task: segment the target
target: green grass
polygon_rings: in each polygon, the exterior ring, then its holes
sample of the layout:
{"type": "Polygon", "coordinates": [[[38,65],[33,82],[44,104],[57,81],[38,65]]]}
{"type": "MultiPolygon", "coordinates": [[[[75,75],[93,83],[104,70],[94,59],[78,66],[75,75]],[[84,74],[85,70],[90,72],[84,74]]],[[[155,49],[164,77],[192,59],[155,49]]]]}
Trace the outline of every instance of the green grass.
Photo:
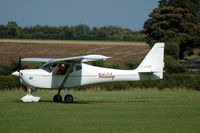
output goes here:
{"type": "MultiPolygon", "coordinates": [[[[147,92],[73,92],[75,99],[75,104],[55,103],[52,102],[52,98],[56,91],[39,91],[33,94],[42,97],[40,103],[22,103],[19,99],[26,93],[17,91],[4,91],[0,93],[0,133],[65,133],[138,133],[200,133],[200,92],[147,92]]],[[[61,94],[64,95],[64,90],[61,94]]]]}
{"type": "Polygon", "coordinates": [[[189,60],[190,59],[191,59],[199,57],[200,56],[194,55],[190,55],[192,56],[188,56],[185,58],[189,60]]]}

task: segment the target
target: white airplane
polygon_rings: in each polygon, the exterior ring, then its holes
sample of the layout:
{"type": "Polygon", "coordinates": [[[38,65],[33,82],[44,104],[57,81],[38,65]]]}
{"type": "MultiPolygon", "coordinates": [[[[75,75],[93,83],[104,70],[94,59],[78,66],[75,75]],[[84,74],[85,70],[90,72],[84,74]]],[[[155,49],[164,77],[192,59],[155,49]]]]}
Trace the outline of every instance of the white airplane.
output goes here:
{"type": "MultiPolygon", "coordinates": [[[[92,84],[108,82],[130,81],[149,80],[158,80],[163,78],[163,74],[164,62],[163,60],[164,56],[164,43],[156,43],[146,56],[141,63],[136,69],[132,70],[122,70],[106,68],[99,67],[90,65],[85,63],[85,62],[110,59],[110,57],[105,56],[101,55],[90,55],[56,59],[52,58],[27,58],[21,59],[21,61],[28,62],[43,62],[44,64],[38,69],[33,69],[21,70],[13,72],[12,75],[18,76],[21,82],[26,86],[30,88],[50,88],[48,89],[57,88],[58,92],[53,98],[53,102],[62,102],[62,96],[60,95],[60,91],[63,89],[75,87],[92,84]]],[[[29,92],[29,94],[21,99],[25,102],[30,102],[34,101],[38,102],[40,98],[32,96],[29,92]]],[[[73,96],[67,93],[65,97],[64,96],[64,101],[68,103],[73,103],[73,96]]]]}

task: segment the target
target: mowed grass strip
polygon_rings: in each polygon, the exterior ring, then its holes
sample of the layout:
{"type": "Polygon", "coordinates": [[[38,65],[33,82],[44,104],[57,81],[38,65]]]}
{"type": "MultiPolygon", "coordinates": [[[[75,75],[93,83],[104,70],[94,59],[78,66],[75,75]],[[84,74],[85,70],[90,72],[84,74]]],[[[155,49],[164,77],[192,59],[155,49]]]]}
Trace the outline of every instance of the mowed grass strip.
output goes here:
{"type": "MultiPolygon", "coordinates": [[[[0,132],[11,133],[22,133],[26,132],[33,133],[48,133],[46,132],[62,133],[66,132],[71,133],[125,133],[200,133],[200,92],[147,92],[76,92],[72,92],[75,98],[75,104],[56,103],[52,102],[52,98],[57,91],[39,91],[33,95],[41,96],[41,101],[38,103],[24,103],[20,102],[20,98],[26,93],[18,91],[4,91],[0,93],[0,132]]],[[[63,90],[62,95],[65,95],[63,90]]]]}
{"type": "Polygon", "coordinates": [[[93,45],[125,45],[127,46],[132,45],[130,46],[137,45],[148,45],[144,42],[140,42],[118,41],[101,41],[97,40],[95,41],[91,40],[93,41],[81,40],[39,40],[35,39],[37,40],[26,39],[28,40],[24,39],[0,39],[0,43],[13,43],[18,44],[29,43],[42,44],[40,43],[45,44],[67,44],[82,45],[80,44],[86,45],[84,44],[93,45]]]}

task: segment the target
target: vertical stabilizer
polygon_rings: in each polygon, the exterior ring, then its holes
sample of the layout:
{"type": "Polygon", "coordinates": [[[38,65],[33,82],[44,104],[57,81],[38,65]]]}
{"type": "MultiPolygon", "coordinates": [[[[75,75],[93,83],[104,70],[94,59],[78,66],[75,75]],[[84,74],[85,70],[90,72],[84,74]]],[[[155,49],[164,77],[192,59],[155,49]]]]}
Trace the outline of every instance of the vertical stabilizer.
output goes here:
{"type": "Polygon", "coordinates": [[[143,60],[140,65],[136,68],[136,72],[137,71],[140,73],[154,73],[159,76],[160,79],[164,78],[163,77],[164,60],[164,43],[156,43],[152,48],[147,55],[143,60]]]}

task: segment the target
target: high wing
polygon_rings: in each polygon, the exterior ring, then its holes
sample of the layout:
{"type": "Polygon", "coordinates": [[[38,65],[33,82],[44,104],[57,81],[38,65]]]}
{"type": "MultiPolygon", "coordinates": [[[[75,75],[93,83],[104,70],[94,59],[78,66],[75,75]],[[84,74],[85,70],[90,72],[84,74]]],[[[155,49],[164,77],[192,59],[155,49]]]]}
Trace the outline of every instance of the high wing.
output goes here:
{"type": "Polygon", "coordinates": [[[109,57],[101,55],[88,55],[84,56],[80,56],[65,58],[57,58],[59,59],[53,58],[25,58],[21,59],[21,61],[28,62],[60,62],[65,61],[80,62],[87,62],[91,61],[104,60],[111,58],[112,57],[109,57]]]}
{"type": "Polygon", "coordinates": [[[21,59],[21,61],[28,62],[49,62],[54,60],[56,59],[50,58],[25,58],[21,59]]]}

